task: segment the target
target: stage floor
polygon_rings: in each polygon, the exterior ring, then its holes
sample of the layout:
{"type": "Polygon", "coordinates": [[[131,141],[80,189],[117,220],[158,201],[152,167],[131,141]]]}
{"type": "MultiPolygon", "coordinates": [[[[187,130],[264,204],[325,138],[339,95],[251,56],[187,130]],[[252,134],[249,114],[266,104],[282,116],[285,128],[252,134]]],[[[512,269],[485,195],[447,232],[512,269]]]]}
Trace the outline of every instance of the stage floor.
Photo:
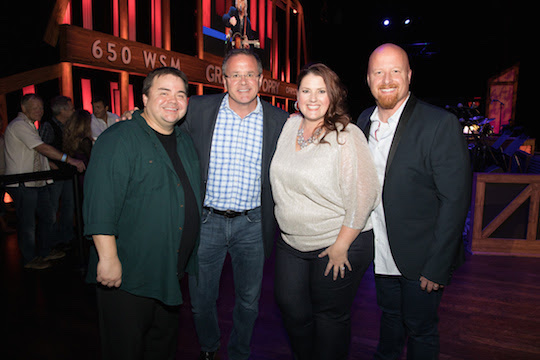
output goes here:
{"type": "MultiPolygon", "coordinates": [[[[534,258],[470,255],[466,263],[455,273],[452,284],[446,288],[440,309],[441,359],[540,359],[540,259],[534,258]]],[[[99,359],[99,340],[96,309],[93,288],[85,284],[76,252],[57,262],[53,268],[40,271],[22,270],[16,234],[0,236],[0,270],[2,282],[2,340],[0,359],[55,359],[99,359]]],[[[266,264],[260,312],[253,339],[253,360],[292,360],[278,311],[273,298],[273,257],[266,264]]],[[[380,313],[376,305],[373,273],[370,267],[358,291],[353,310],[351,360],[371,359],[378,340],[378,324],[380,313]]],[[[199,351],[190,309],[186,280],[184,280],[185,301],[181,313],[181,326],[177,359],[196,359],[199,351]]],[[[226,343],[230,332],[233,303],[231,264],[227,262],[222,276],[219,309],[222,332],[222,345],[226,343]]],[[[220,352],[221,360],[226,359],[225,344],[220,352]]]]}

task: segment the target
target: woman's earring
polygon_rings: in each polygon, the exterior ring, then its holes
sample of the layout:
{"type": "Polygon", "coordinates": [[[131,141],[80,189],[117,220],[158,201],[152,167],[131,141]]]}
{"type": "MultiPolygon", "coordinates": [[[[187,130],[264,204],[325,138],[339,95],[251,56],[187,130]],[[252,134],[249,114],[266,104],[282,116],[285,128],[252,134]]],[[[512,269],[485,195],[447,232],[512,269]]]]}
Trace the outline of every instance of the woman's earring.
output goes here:
{"type": "Polygon", "coordinates": [[[298,105],[298,101],[295,101],[294,104],[294,109],[297,111],[299,111],[298,105]]]}

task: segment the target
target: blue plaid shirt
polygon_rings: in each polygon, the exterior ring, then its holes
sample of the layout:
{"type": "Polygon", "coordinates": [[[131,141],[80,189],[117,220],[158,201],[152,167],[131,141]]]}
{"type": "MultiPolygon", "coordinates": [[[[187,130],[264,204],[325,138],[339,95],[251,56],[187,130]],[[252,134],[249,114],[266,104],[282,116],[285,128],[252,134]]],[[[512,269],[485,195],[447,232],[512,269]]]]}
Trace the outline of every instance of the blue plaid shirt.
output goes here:
{"type": "Polygon", "coordinates": [[[257,106],[255,110],[242,119],[229,107],[229,95],[226,95],[221,103],[216,122],[212,142],[204,205],[210,207],[221,210],[245,211],[261,206],[261,176],[263,129],[263,110],[259,98],[257,98],[257,106]]]}

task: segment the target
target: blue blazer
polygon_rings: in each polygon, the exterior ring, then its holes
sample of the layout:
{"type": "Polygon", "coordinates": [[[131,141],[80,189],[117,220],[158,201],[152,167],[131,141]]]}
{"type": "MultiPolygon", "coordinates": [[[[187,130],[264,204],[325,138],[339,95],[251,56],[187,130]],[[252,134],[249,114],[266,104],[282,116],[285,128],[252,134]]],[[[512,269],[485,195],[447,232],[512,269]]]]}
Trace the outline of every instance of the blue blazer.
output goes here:
{"type": "MultiPolygon", "coordinates": [[[[263,235],[265,253],[266,257],[270,257],[277,228],[274,212],[274,202],[272,197],[269,176],[269,168],[281,130],[289,115],[288,113],[262,100],[263,113],[263,137],[261,179],[261,204],[262,218],[261,222],[263,235]]],[[[202,181],[204,194],[206,190],[211,147],[214,129],[220,105],[226,94],[196,96],[190,97],[188,109],[185,120],[181,127],[191,135],[200,160],[202,181]]]]}
{"type": "MultiPolygon", "coordinates": [[[[415,281],[422,275],[428,279],[440,284],[447,284],[454,269],[464,261],[462,234],[466,217],[470,204],[471,182],[471,169],[467,145],[458,120],[453,114],[419,100],[411,94],[398,123],[387,161],[382,197],[390,247],[397,266],[403,276],[415,281]]],[[[370,117],[376,107],[365,110],[359,117],[357,123],[369,139],[370,117]]]]}

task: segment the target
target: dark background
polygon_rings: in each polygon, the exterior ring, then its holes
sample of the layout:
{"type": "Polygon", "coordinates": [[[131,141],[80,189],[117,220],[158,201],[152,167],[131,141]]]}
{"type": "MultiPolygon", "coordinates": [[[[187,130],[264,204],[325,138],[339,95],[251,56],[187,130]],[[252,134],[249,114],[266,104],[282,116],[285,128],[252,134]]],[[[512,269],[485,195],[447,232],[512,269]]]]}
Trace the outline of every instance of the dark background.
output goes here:
{"type": "Polygon", "coordinates": [[[430,2],[408,1],[381,1],[312,0],[303,2],[306,15],[306,31],[308,35],[308,51],[311,55],[311,61],[323,61],[338,73],[348,89],[350,110],[354,118],[364,109],[374,104],[365,80],[368,56],[377,46],[386,42],[393,42],[405,48],[409,54],[413,72],[411,89],[419,98],[440,106],[454,106],[481,97],[481,113],[484,115],[488,79],[517,63],[520,64],[519,83],[515,123],[526,127],[527,132],[536,137],[539,129],[533,108],[532,89],[534,72],[532,60],[538,29],[533,30],[533,22],[538,21],[533,9],[520,1],[496,1],[486,2],[464,1],[430,2]],[[393,24],[385,29],[381,24],[384,18],[390,18],[393,24]],[[408,16],[411,20],[411,25],[405,26],[401,23],[408,16]]]}
{"type": "MultiPolygon", "coordinates": [[[[465,1],[439,2],[378,0],[369,2],[357,0],[303,0],[309,62],[325,62],[339,74],[349,91],[349,109],[355,119],[363,109],[374,104],[365,81],[368,56],[379,44],[393,42],[405,48],[409,54],[413,71],[411,89],[419,98],[440,106],[455,106],[480,97],[482,114],[484,114],[488,79],[517,63],[520,65],[515,124],[523,126],[530,136],[538,137],[540,133],[539,121],[536,117],[532,88],[536,77],[534,55],[538,46],[538,15],[529,2],[496,0],[489,2],[465,1]],[[392,23],[387,29],[380,24],[384,18],[392,19],[392,23]],[[405,17],[412,19],[409,27],[401,24],[405,17]]],[[[0,57],[2,61],[0,77],[55,63],[59,60],[57,50],[41,41],[55,0],[36,0],[2,1],[0,8],[0,57]]],[[[175,10],[173,17],[176,24],[184,23],[186,28],[194,27],[193,14],[190,9],[195,0],[170,0],[175,10]]],[[[186,35],[186,42],[195,43],[186,35]]]]}

